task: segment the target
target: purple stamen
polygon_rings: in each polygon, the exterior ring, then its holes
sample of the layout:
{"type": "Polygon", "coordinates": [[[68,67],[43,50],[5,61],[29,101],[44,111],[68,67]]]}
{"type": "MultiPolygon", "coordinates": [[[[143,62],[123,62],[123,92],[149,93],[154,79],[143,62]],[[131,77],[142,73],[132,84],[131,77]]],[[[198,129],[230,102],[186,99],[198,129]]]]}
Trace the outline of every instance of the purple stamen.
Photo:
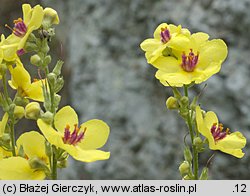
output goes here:
{"type": "Polygon", "coordinates": [[[70,138],[70,133],[69,128],[66,127],[65,129],[63,141],[65,142],[63,143],[67,143],[70,138]]]}
{"type": "Polygon", "coordinates": [[[70,132],[70,128],[68,124],[65,129],[63,140],[64,143],[66,144],[75,145],[81,141],[84,137],[84,135],[86,131],[87,128],[84,129],[84,131],[79,133],[79,128],[78,128],[76,124],[75,127],[75,128],[73,132],[72,131],[72,135],[70,132]]]}
{"type": "Polygon", "coordinates": [[[220,123],[218,127],[216,127],[216,124],[214,124],[211,128],[210,130],[213,136],[215,142],[216,142],[226,137],[229,133],[229,129],[223,130],[223,125],[221,124],[220,123]]]}
{"type": "Polygon", "coordinates": [[[27,27],[21,18],[18,18],[20,19],[14,21],[15,25],[14,24],[13,32],[16,36],[21,37],[22,37],[26,34],[27,30],[27,27]]]}
{"type": "Polygon", "coordinates": [[[182,58],[182,63],[181,65],[184,70],[188,72],[192,72],[195,68],[198,62],[199,53],[197,53],[197,55],[194,54],[191,48],[190,51],[190,52],[188,56],[187,57],[185,53],[183,53],[182,58]]]}
{"type": "Polygon", "coordinates": [[[170,38],[170,33],[168,29],[167,28],[167,27],[163,28],[161,30],[160,36],[161,34],[161,42],[165,44],[166,43],[170,40],[171,36],[170,38]]]}

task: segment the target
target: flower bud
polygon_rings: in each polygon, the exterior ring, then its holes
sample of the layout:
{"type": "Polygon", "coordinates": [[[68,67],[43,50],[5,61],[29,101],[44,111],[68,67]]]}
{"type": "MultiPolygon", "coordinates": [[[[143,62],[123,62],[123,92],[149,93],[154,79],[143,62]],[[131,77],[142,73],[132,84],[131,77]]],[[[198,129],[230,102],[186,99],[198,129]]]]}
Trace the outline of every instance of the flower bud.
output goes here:
{"type": "Polygon", "coordinates": [[[189,98],[185,96],[183,96],[183,98],[182,96],[180,100],[181,106],[181,107],[184,106],[182,107],[188,106],[189,102],[189,98]]]}
{"type": "Polygon", "coordinates": [[[13,103],[12,102],[9,106],[9,113],[12,113],[13,115],[16,105],[13,103]]]}
{"type": "Polygon", "coordinates": [[[48,111],[46,112],[43,114],[42,113],[41,119],[48,124],[51,124],[53,121],[53,116],[54,118],[53,114],[54,113],[52,113],[48,111]]]}
{"type": "Polygon", "coordinates": [[[184,150],[184,157],[185,161],[191,162],[193,158],[192,155],[191,151],[190,151],[189,147],[186,147],[184,150]]]}
{"type": "Polygon", "coordinates": [[[14,116],[16,119],[20,119],[23,118],[25,112],[24,107],[20,106],[16,106],[14,110],[14,116]]]}
{"type": "Polygon", "coordinates": [[[203,152],[204,150],[204,145],[202,144],[204,144],[201,138],[199,137],[195,137],[193,141],[193,143],[196,148],[198,152],[203,152]]]}
{"type": "Polygon", "coordinates": [[[166,102],[166,105],[169,110],[174,109],[178,109],[179,107],[178,100],[174,97],[172,96],[168,98],[166,102]]]}
{"type": "Polygon", "coordinates": [[[43,12],[44,12],[44,15],[43,22],[42,22],[44,27],[48,27],[47,28],[55,24],[55,25],[59,24],[60,21],[57,13],[54,9],[50,8],[45,8],[43,12]]]}
{"type": "Polygon", "coordinates": [[[17,96],[15,99],[14,103],[17,105],[22,106],[26,106],[29,102],[30,101],[26,98],[17,96]]]}
{"type": "Polygon", "coordinates": [[[179,170],[182,176],[183,176],[189,173],[190,167],[189,163],[187,161],[183,161],[183,163],[179,166],[179,170]]]}
{"type": "Polygon", "coordinates": [[[40,104],[37,102],[32,102],[28,104],[27,104],[25,108],[25,118],[30,119],[36,120],[40,117],[41,109],[40,104]]]}
{"type": "Polygon", "coordinates": [[[31,65],[32,64],[38,66],[39,66],[40,62],[41,64],[41,59],[39,55],[35,54],[36,55],[32,55],[30,58],[31,65]]]}
{"type": "Polygon", "coordinates": [[[56,81],[57,77],[54,73],[50,73],[47,75],[48,81],[53,87],[56,83],[56,81]]]}
{"type": "MultiPolygon", "coordinates": [[[[48,53],[50,49],[48,45],[49,44],[43,44],[41,48],[41,52],[46,53],[48,53]]],[[[45,59],[47,57],[46,55],[45,59]]]]}
{"type": "Polygon", "coordinates": [[[47,65],[51,62],[51,56],[49,55],[47,55],[44,60],[44,64],[47,65]]]}
{"type": "Polygon", "coordinates": [[[57,107],[59,104],[61,100],[61,96],[57,94],[55,94],[54,101],[54,105],[57,107]]]}
{"type": "Polygon", "coordinates": [[[57,93],[62,89],[64,85],[64,81],[62,77],[58,78],[56,83],[55,86],[55,93],[57,93]]]}
{"type": "Polygon", "coordinates": [[[208,168],[206,167],[204,167],[201,173],[199,180],[208,180],[208,168]]]}

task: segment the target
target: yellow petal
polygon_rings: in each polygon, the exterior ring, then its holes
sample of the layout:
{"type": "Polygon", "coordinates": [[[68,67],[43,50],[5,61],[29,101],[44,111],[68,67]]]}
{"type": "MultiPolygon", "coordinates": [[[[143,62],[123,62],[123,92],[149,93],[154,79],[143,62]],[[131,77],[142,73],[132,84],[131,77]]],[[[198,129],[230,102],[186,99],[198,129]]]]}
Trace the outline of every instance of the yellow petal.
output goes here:
{"type": "Polygon", "coordinates": [[[149,38],[151,39],[147,39],[143,41],[140,45],[140,47],[143,49],[141,50],[148,51],[153,51],[159,47],[159,46],[163,44],[161,42],[160,40],[149,38]]]}
{"type": "Polygon", "coordinates": [[[197,32],[199,33],[195,33],[191,35],[191,38],[194,39],[198,47],[199,46],[203,44],[209,39],[209,35],[205,33],[201,32],[197,32]]]}
{"type": "Polygon", "coordinates": [[[4,133],[6,126],[6,125],[8,121],[8,116],[9,118],[7,111],[3,116],[2,121],[0,121],[0,137],[2,137],[4,133]]]}
{"type": "Polygon", "coordinates": [[[32,9],[30,5],[28,4],[24,4],[22,5],[23,15],[23,20],[26,25],[28,24],[31,18],[32,9]]]}
{"type": "Polygon", "coordinates": [[[30,166],[27,160],[21,157],[9,157],[11,158],[7,158],[0,161],[0,179],[5,180],[41,180],[45,178],[46,177],[44,172],[42,171],[35,170],[30,168],[30,166]]]}
{"type": "Polygon", "coordinates": [[[153,51],[150,51],[151,55],[150,55],[148,59],[147,57],[147,61],[149,64],[153,64],[155,61],[156,60],[163,55],[162,53],[166,47],[168,45],[162,45],[164,44],[160,45],[159,46],[159,47],[153,51]]]}
{"type": "Polygon", "coordinates": [[[74,125],[77,124],[78,124],[78,117],[76,113],[73,108],[69,106],[66,106],[62,108],[56,113],[54,120],[54,124],[56,129],[60,132],[64,133],[64,131],[67,124],[68,126],[69,124],[70,128],[71,133],[74,129],[74,125]]]}
{"type": "Polygon", "coordinates": [[[167,73],[161,70],[158,70],[156,73],[155,77],[161,81],[167,81],[171,86],[180,87],[184,85],[182,84],[186,84],[187,85],[191,83],[196,79],[202,76],[202,75],[195,72],[186,72],[182,70],[182,71],[174,73],[167,73]]]}
{"type": "Polygon", "coordinates": [[[12,78],[12,84],[14,83],[17,87],[22,89],[24,91],[29,87],[31,83],[30,79],[30,75],[29,74],[25,69],[25,68],[20,66],[16,66],[11,72],[12,78]]]}
{"type": "Polygon", "coordinates": [[[190,49],[190,40],[187,36],[180,34],[176,35],[175,37],[171,38],[167,44],[170,47],[176,50],[182,51],[186,51],[190,49]]]}
{"type": "Polygon", "coordinates": [[[62,138],[63,138],[63,134],[62,134],[59,132],[58,132],[52,128],[49,124],[45,123],[43,120],[39,119],[37,120],[37,124],[39,128],[43,134],[46,139],[52,144],[57,145],[55,146],[60,146],[64,144],[62,138]]]}
{"type": "Polygon", "coordinates": [[[208,111],[205,115],[204,119],[204,123],[207,128],[211,129],[214,124],[217,124],[218,126],[218,119],[215,113],[211,111],[208,111]]]}
{"type": "Polygon", "coordinates": [[[234,132],[230,134],[226,136],[226,137],[221,140],[219,140],[217,145],[222,147],[226,149],[240,149],[245,147],[246,143],[246,139],[243,135],[242,133],[238,132],[234,132]]]}
{"type": "Polygon", "coordinates": [[[17,146],[19,150],[21,146],[22,146],[25,153],[28,157],[29,159],[35,157],[37,157],[43,160],[48,163],[48,158],[45,151],[45,139],[42,135],[35,131],[31,131],[23,134],[17,139],[17,146]]]}
{"type": "Polygon", "coordinates": [[[31,83],[31,84],[28,88],[27,87],[25,92],[27,96],[27,97],[34,100],[42,102],[44,102],[44,99],[42,87],[42,82],[44,82],[44,79],[43,81],[39,80],[38,81],[31,83]]]}
{"type": "Polygon", "coordinates": [[[176,58],[172,57],[167,57],[161,56],[156,60],[155,59],[154,63],[152,63],[153,66],[162,71],[165,73],[174,73],[182,71],[182,69],[180,65],[181,63],[176,58]]]}
{"type": "Polygon", "coordinates": [[[92,162],[100,160],[104,160],[109,159],[110,155],[110,152],[106,152],[99,150],[83,150],[78,148],[77,152],[73,154],[72,155],[70,151],[68,152],[74,159],[84,162],[92,162]]]}
{"type": "Polygon", "coordinates": [[[36,27],[34,26],[30,26],[32,27],[29,27],[24,37],[22,37],[18,45],[17,51],[18,50],[23,49],[29,36],[32,32],[34,30],[35,30],[36,27]]]}
{"type": "Polygon", "coordinates": [[[196,106],[196,118],[197,128],[200,133],[205,137],[209,139],[210,140],[208,141],[213,140],[213,136],[212,136],[210,128],[211,130],[213,123],[215,123],[214,118],[213,112],[210,112],[206,113],[205,118],[203,118],[202,113],[202,112],[199,106],[196,106]],[[210,125],[211,123],[211,127],[210,125]]]}
{"type": "MultiPolygon", "coordinates": [[[[175,26],[177,25],[170,24],[169,23],[168,28],[170,32],[170,35],[174,34],[178,34],[182,32],[182,28],[181,25],[175,26]]],[[[188,33],[186,31],[183,32],[188,33]]]]}
{"type": "Polygon", "coordinates": [[[84,130],[82,129],[87,128],[83,138],[81,142],[77,145],[80,147],[85,150],[88,149],[94,149],[101,148],[107,141],[109,135],[110,129],[108,125],[104,122],[100,120],[96,119],[94,119],[86,122],[81,125],[81,130],[84,130]]]}
{"type": "Polygon", "coordinates": [[[242,158],[244,155],[243,151],[241,149],[245,147],[246,143],[246,138],[239,132],[234,132],[222,139],[217,142],[213,149],[215,150],[217,149],[223,152],[234,156],[238,158],[242,158]]]}
{"type": "Polygon", "coordinates": [[[165,28],[169,26],[168,25],[167,23],[163,23],[159,25],[154,32],[154,38],[160,40],[161,40],[161,28],[165,28]]]}
{"type": "Polygon", "coordinates": [[[32,14],[30,21],[28,25],[28,27],[32,27],[33,26],[35,27],[34,30],[38,29],[41,25],[43,19],[43,15],[44,15],[43,9],[40,5],[36,5],[33,9],[32,14]]]}
{"type": "Polygon", "coordinates": [[[213,63],[217,63],[221,64],[224,61],[228,54],[227,47],[224,41],[219,39],[213,39],[215,40],[208,41],[200,48],[199,61],[198,59],[199,63],[198,62],[197,67],[199,67],[203,69],[205,69],[209,66],[212,66],[209,64],[213,63]]]}

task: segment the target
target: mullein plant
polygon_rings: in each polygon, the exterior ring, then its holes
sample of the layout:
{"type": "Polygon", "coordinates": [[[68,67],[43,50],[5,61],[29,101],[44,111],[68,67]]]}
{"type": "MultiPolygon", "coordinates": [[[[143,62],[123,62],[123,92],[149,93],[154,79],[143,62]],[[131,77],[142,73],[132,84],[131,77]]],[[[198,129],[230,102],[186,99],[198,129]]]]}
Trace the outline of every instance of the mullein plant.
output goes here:
{"type": "Polygon", "coordinates": [[[163,23],[158,26],[154,32],[153,38],[146,39],[139,45],[144,52],[148,63],[154,66],[157,70],[155,76],[160,82],[164,86],[170,87],[174,94],[166,100],[166,105],[169,110],[176,110],[186,123],[189,131],[184,137],[184,161],[180,164],[179,169],[182,179],[189,180],[204,180],[208,179],[208,167],[214,154],[209,158],[206,166],[202,168],[199,167],[199,154],[205,152],[208,148],[214,151],[218,150],[238,158],[242,158],[245,154],[242,150],[246,144],[246,139],[239,131],[231,131],[227,128],[225,129],[218,119],[215,113],[211,111],[206,111],[202,110],[199,101],[202,90],[197,96],[190,97],[189,91],[192,87],[205,81],[213,75],[219,72],[222,64],[226,58],[228,53],[227,46],[223,40],[219,39],[215,39],[209,40],[209,35],[203,32],[199,32],[191,34],[189,30],[172,24],[163,23]],[[190,142],[187,141],[188,134],[190,137],[190,142]]]}
{"type": "Polygon", "coordinates": [[[44,8],[39,5],[32,7],[27,3],[22,6],[23,14],[23,18],[14,19],[14,25],[5,25],[11,30],[11,34],[7,37],[1,34],[0,51],[0,79],[2,83],[3,89],[0,93],[0,105],[3,110],[3,116],[0,122],[0,179],[5,180],[21,180],[33,179],[37,180],[46,179],[57,179],[57,174],[58,168],[63,168],[67,167],[67,159],[70,156],[77,160],[84,162],[91,162],[109,159],[110,153],[98,149],[104,146],[108,138],[110,129],[108,125],[101,120],[93,119],[80,124],[75,110],[70,106],[65,106],[60,109],[59,105],[61,98],[59,91],[63,88],[64,82],[61,72],[63,62],[59,60],[55,65],[51,65],[51,57],[48,53],[50,49],[49,42],[55,35],[54,26],[59,24],[59,18],[57,12],[51,8],[44,8]],[[16,126],[23,118],[36,121],[39,129],[37,130],[28,130],[16,139],[16,126]],[[29,74],[28,67],[32,65],[23,65],[22,58],[25,55],[29,55],[31,64],[37,68],[38,78],[36,79],[29,74]],[[15,97],[10,97],[10,90],[15,92],[15,97]]]}

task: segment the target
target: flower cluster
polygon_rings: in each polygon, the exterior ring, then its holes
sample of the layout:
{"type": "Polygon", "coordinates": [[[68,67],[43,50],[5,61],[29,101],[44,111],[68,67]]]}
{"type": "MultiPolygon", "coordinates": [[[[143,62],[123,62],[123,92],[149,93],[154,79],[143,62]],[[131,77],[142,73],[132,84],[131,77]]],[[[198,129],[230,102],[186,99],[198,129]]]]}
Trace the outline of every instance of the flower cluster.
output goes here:
{"type": "MultiPolygon", "coordinates": [[[[188,91],[193,85],[201,83],[220,71],[221,65],[227,57],[227,47],[223,40],[219,39],[215,39],[209,40],[209,35],[203,32],[199,32],[191,34],[189,30],[181,27],[181,25],[177,26],[171,24],[161,23],[156,29],[154,33],[154,37],[144,40],[140,45],[145,54],[148,63],[158,69],[155,76],[164,86],[170,86],[174,95],[168,98],[166,102],[167,108],[171,110],[177,110],[188,126],[192,151],[186,141],[186,135],[184,139],[185,143],[184,156],[185,159],[179,168],[181,174],[184,179],[208,179],[208,167],[204,167],[199,177],[199,170],[198,154],[204,151],[207,146],[212,150],[219,150],[223,152],[234,156],[241,159],[245,154],[242,150],[246,144],[246,139],[241,132],[230,132],[229,129],[224,129],[223,124],[219,123],[216,114],[213,111],[205,112],[200,109],[198,102],[201,92],[190,101],[188,91]],[[179,91],[177,87],[183,87],[184,95],[179,91]],[[204,141],[201,136],[205,137],[204,141]]],[[[207,162],[211,161],[212,156],[207,162]]]]}
{"type": "Polygon", "coordinates": [[[155,76],[164,86],[171,86],[180,87],[184,85],[187,85],[193,82],[197,84],[205,81],[214,74],[220,71],[221,65],[227,55],[227,47],[223,40],[219,39],[209,40],[209,35],[205,33],[200,32],[192,34],[188,30],[183,28],[180,26],[170,25],[163,23],[157,27],[154,33],[154,38],[147,39],[141,43],[141,48],[145,51],[145,55],[148,62],[158,69],[155,76]]]}
{"type": "Polygon", "coordinates": [[[60,23],[57,12],[51,8],[44,8],[39,5],[32,7],[28,3],[22,6],[23,14],[23,18],[14,19],[13,25],[5,25],[12,33],[7,37],[1,34],[0,51],[0,79],[3,85],[3,92],[0,92],[0,106],[2,107],[4,114],[0,123],[0,179],[57,179],[57,168],[63,168],[67,166],[67,160],[70,154],[74,159],[84,162],[93,162],[99,160],[107,160],[111,153],[99,150],[107,141],[109,134],[109,126],[101,120],[93,119],[79,125],[77,114],[72,107],[68,106],[59,109],[59,105],[61,97],[58,93],[63,87],[64,81],[61,75],[62,61],[58,61],[55,65],[51,65],[51,56],[48,53],[50,49],[49,42],[55,34],[54,26],[60,23]],[[30,131],[24,133],[15,141],[15,125],[24,118],[36,121],[41,133],[37,131],[30,131]],[[34,65],[37,69],[37,78],[31,76],[28,70],[29,66],[23,65],[22,58],[26,55],[30,55],[30,63],[34,65]],[[16,93],[13,99],[9,92],[10,88],[16,93]],[[54,68],[50,71],[51,66],[54,68]],[[10,78],[9,82],[6,78],[10,78]]]}

